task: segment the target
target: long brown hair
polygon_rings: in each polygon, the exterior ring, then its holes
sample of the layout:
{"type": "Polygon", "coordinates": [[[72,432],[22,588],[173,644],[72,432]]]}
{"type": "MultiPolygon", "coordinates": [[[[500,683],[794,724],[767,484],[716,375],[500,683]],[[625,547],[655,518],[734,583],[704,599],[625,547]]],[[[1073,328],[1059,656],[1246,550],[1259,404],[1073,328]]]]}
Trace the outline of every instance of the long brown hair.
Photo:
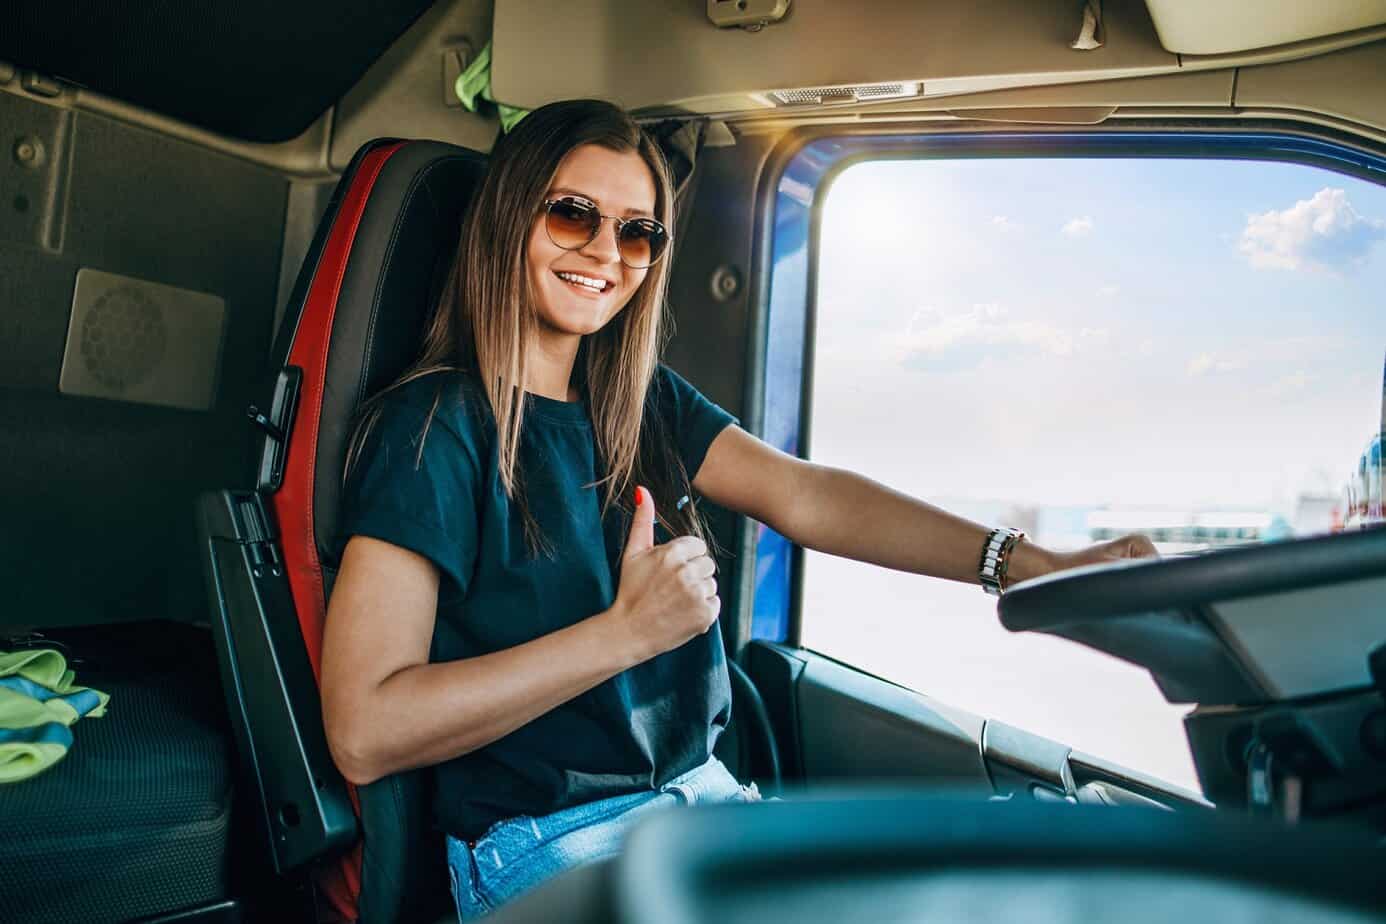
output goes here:
{"type": "MultiPolygon", "coordinates": [[[[465,216],[454,265],[429,324],[420,357],[393,384],[364,404],[347,453],[346,473],[350,471],[389,391],[424,375],[446,370],[471,371],[480,381],[496,424],[499,478],[520,511],[531,552],[549,551],[526,500],[519,448],[524,415],[523,386],[527,370],[526,348],[539,325],[526,267],[528,235],[563,158],[580,145],[595,144],[619,153],[637,151],[651,172],[656,188],[655,216],[668,228],[674,228],[674,196],[668,167],[658,146],[623,109],[602,100],[576,100],[549,104],[530,113],[494,146],[486,175],[465,216]]],[[[626,305],[604,327],[583,339],[574,371],[587,390],[599,469],[594,487],[604,488],[602,515],[613,507],[630,511],[635,484],[651,491],[661,523],[673,534],[707,535],[692,501],[679,508],[680,499],[692,495],[688,477],[654,402],[651,385],[665,335],[665,307],[670,261],[667,257],[652,267],[626,305]]],[[[441,395],[441,385],[420,440],[416,465],[441,395]]]]}

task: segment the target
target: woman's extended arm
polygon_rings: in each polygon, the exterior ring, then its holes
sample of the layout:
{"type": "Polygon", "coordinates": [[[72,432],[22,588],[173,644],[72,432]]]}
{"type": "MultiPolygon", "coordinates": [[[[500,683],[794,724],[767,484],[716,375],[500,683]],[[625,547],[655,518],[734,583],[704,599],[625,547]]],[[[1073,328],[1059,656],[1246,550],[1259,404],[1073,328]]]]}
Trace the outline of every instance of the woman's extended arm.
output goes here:
{"type": "Polygon", "coordinates": [[[360,785],[397,771],[444,761],[484,746],[620,672],[688,640],[713,624],[721,607],[711,577],[714,567],[701,540],[689,536],[654,547],[652,502],[644,502],[637,511],[622,562],[620,589],[613,607],[566,628],[502,651],[450,662],[428,663],[436,611],[439,571],[426,557],[386,542],[356,535],[348,542],[327,612],[322,670],[324,724],[333,758],[346,779],[360,785]]]}
{"type": "MultiPolygon", "coordinates": [[[[694,482],[695,489],[714,502],[759,520],[802,547],[900,570],[977,584],[981,549],[989,528],[903,494],[855,473],[815,464],[784,454],[735,426],[726,428],[711,445],[694,482]]],[[[1153,554],[1153,546],[1143,536],[1129,536],[1072,553],[1055,553],[1026,540],[1016,546],[1009,568],[1009,580],[1018,581],[1068,567],[1104,560],[1153,554]]]]}

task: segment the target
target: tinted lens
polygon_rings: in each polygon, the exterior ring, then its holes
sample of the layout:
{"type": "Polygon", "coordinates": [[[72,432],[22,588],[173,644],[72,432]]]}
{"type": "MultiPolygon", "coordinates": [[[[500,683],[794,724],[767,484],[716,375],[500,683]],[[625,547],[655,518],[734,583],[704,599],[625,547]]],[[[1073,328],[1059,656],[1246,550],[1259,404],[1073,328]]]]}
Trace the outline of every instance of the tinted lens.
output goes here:
{"type": "Polygon", "coordinates": [[[618,237],[618,249],[623,262],[633,268],[647,267],[658,261],[664,252],[668,238],[663,226],[657,222],[645,219],[636,219],[625,222],[618,237]]]}
{"type": "Polygon", "coordinates": [[[548,207],[546,223],[547,231],[552,242],[559,247],[571,250],[583,247],[594,238],[600,223],[600,216],[596,207],[575,200],[563,199],[554,202],[548,207]]]}

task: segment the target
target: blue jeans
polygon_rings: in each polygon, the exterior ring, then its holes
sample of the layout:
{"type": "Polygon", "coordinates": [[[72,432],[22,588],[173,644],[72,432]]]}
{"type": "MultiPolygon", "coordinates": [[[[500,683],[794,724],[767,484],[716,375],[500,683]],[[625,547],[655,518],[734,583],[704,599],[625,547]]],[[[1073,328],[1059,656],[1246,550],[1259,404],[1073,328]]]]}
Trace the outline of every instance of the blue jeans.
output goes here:
{"type": "Polygon", "coordinates": [[[495,823],[474,845],[447,836],[447,856],[452,890],[460,921],[472,921],[569,868],[617,855],[628,829],[644,815],[674,805],[736,801],[758,801],[760,797],[754,786],[743,787],[715,756],[703,765],[670,781],[659,790],[642,791],[575,806],[543,817],[520,816],[495,823]]]}

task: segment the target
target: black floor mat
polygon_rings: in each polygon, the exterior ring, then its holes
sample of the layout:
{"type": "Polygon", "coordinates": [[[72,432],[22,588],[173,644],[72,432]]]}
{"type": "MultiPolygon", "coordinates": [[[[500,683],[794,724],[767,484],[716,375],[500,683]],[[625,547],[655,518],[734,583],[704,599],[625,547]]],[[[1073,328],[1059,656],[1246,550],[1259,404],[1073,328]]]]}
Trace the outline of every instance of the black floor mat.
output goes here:
{"type": "Polygon", "coordinates": [[[73,749],[58,765],[27,781],[0,786],[0,904],[4,919],[29,923],[118,921],[210,903],[228,895],[232,782],[232,756],[209,633],[190,626],[162,622],[50,633],[65,646],[79,683],[111,694],[107,715],[75,723],[73,749]]]}

